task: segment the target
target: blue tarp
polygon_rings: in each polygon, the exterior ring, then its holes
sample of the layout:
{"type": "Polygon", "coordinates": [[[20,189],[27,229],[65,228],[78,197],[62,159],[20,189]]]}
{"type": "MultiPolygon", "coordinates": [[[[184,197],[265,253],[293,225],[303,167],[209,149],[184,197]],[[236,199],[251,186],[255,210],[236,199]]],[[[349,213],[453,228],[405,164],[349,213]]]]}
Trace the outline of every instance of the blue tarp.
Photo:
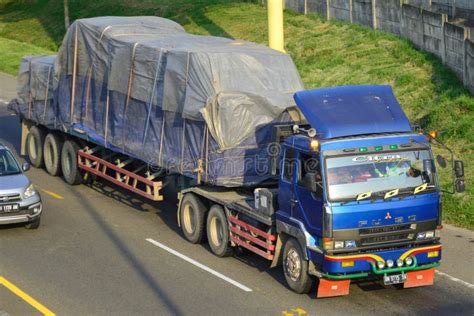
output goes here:
{"type": "Polygon", "coordinates": [[[298,106],[312,127],[316,129],[320,139],[327,139],[356,135],[401,132],[411,132],[412,129],[408,119],[394,95],[391,87],[386,85],[360,85],[356,86],[345,86],[314,89],[295,93],[294,98],[298,106]]]}
{"type": "Polygon", "coordinates": [[[97,144],[139,159],[153,166],[163,167],[170,171],[197,178],[198,167],[202,167],[201,178],[207,183],[225,186],[252,186],[270,178],[270,162],[267,148],[272,139],[272,125],[293,122],[286,109],[294,106],[293,93],[304,88],[290,56],[261,45],[216,37],[191,35],[175,22],[157,17],[102,17],[77,20],[68,30],[57,57],[27,57],[21,64],[16,111],[24,117],[49,128],[69,132],[75,129],[83,130],[90,140],[97,144]]]}

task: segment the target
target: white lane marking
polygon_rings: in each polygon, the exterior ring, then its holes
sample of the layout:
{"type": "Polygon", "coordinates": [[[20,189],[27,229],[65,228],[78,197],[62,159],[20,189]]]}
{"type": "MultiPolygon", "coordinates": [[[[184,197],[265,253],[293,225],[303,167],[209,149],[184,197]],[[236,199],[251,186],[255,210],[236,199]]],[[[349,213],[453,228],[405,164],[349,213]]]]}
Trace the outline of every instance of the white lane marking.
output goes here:
{"type": "Polygon", "coordinates": [[[252,292],[252,289],[251,289],[232,279],[206,266],[180,253],[150,238],[148,238],[145,240],[156,246],[161,248],[178,257],[204,270],[212,274],[217,277],[222,279],[235,286],[247,292],[252,292]]]}
{"type": "Polygon", "coordinates": [[[462,284],[472,289],[474,289],[474,284],[472,284],[457,278],[450,275],[446,273],[442,272],[438,270],[435,270],[435,273],[439,275],[444,276],[448,278],[452,281],[462,284]]]}

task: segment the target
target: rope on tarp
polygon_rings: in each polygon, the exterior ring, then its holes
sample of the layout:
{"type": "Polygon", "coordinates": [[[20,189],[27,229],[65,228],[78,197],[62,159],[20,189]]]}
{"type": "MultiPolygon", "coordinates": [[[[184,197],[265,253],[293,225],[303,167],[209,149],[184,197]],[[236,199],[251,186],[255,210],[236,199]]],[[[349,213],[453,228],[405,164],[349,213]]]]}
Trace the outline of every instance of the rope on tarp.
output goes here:
{"type": "Polygon", "coordinates": [[[46,111],[47,107],[48,99],[49,88],[50,78],[52,68],[53,67],[49,66],[48,73],[47,81],[45,91],[45,99],[43,113],[43,123],[46,124],[46,111]]]}

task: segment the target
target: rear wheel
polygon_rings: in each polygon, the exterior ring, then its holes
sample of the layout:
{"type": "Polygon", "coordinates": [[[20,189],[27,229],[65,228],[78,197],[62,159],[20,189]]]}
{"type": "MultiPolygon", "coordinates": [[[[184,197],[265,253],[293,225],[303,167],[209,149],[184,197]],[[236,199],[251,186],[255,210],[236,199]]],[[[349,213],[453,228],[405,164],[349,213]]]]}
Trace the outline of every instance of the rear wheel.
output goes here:
{"type": "Polygon", "coordinates": [[[64,142],[61,153],[61,167],[64,179],[68,184],[72,185],[76,185],[80,184],[83,180],[82,173],[78,167],[77,154],[78,156],[79,147],[73,140],[68,140],[64,142]]]}
{"type": "Polygon", "coordinates": [[[26,148],[29,159],[32,165],[37,168],[41,168],[44,166],[43,153],[43,146],[45,139],[45,134],[43,130],[37,126],[33,126],[29,131],[26,142],[26,148]]]}
{"type": "Polygon", "coordinates": [[[232,248],[229,242],[229,232],[226,214],[223,209],[220,205],[213,205],[210,209],[207,218],[207,237],[209,245],[211,249],[214,254],[220,257],[224,257],[228,256],[232,254],[232,248]]]}
{"type": "Polygon", "coordinates": [[[63,141],[59,135],[53,133],[49,133],[46,137],[44,143],[44,160],[45,168],[50,175],[55,176],[60,175],[61,171],[61,153],[63,145],[63,141]]]}
{"type": "Polygon", "coordinates": [[[308,261],[305,260],[303,253],[297,239],[291,238],[286,241],[284,248],[283,257],[283,270],[286,281],[289,287],[295,292],[301,294],[310,292],[313,282],[313,281],[308,273],[308,261]]]}
{"type": "Polygon", "coordinates": [[[206,211],[207,211],[206,207],[196,195],[192,193],[186,193],[183,198],[180,208],[180,221],[182,230],[185,237],[189,242],[197,244],[202,241],[205,224],[204,220],[206,211]]]}

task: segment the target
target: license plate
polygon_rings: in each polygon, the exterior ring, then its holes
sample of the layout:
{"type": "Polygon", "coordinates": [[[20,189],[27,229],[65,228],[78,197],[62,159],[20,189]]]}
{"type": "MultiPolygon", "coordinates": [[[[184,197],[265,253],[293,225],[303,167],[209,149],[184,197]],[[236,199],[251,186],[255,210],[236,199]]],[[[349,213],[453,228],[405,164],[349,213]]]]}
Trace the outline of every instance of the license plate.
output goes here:
{"type": "Polygon", "coordinates": [[[384,284],[387,285],[397,284],[404,283],[407,279],[407,275],[403,273],[402,274],[388,275],[384,275],[384,284]]]}
{"type": "Polygon", "coordinates": [[[11,204],[7,205],[0,205],[0,213],[4,213],[17,212],[19,209],[19,205],[17,204],[11,204]]]}

